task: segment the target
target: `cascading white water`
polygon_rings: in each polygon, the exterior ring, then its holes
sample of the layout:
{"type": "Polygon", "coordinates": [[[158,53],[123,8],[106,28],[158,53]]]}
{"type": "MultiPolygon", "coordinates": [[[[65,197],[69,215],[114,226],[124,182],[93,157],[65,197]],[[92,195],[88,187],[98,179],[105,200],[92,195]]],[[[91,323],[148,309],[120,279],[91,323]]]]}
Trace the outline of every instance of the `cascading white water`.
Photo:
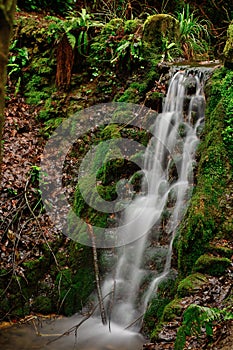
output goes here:
{"type": "MultiPolygon", "coordinates": [[[[144,180],[142,186],[142,193],[126,211],[123,221],[128,230],[125,234],[134,235],[141,238],[123,248],[114,276],[105,281],[103,287],[103,295],[107,295],[111,290],[115,288],[115,296],[111,303],[111,320],[123,328],[133,323],[136,331],[141,322],[134,322],[145,311],[152,294],[156,292],[159,283],[168,275],[171,265],[172,247],[178,225],[186,207],[192,186],[192,172],[196,147],[198,143],[197,131],[204,118],[204,98],[202,86],[203,73],[195,74],[183,71],[178,71],[174,75],[170,83],[162,112],[156,119],[154,127],[154,135],[147,148],[144,166],[144,180]],[[165,230],[169,238],[166,257],[162,272],[154,276],[149,285],[146,292],[142,293],[140,289],[143,279],[148,274],[144,266],[143,257],[150,242],[151,228],[155,223],[157,228],[162,215],[165,210],[170,211],[165,230]],[[171,178],[171,167],[176,168],[176,178],[171,178]],[[172,199],[172,208],[168,208],[172,199]],[[141,231],[145,234],[140,235],[141,231]]],[[[108,306],[109,300],[106,304],[106,310],[108,306]]]]}

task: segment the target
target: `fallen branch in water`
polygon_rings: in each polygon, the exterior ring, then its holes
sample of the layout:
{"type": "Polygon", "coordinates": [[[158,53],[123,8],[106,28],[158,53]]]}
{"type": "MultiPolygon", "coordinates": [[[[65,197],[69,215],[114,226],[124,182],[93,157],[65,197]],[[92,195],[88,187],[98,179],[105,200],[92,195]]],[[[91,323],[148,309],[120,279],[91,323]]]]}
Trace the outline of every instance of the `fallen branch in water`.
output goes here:
{"type": "MultiPolygon", "coordinates": [[[[70,333],[75,332],[75,335],[80,326],[91,317],[99,306],[99,301],[93,308],[89,314],[84,318],[76,325],[66,331],[62,334],[58,336],[54,339],[48,342],[46,345],[48,345],[58,340],[64,336],[70,335],[70,333]]],[[[110,292],[104,296],[102,300],[103,300],[111,294],[112,294],[112,291],[110,292]]],[[[45,336],[46,335],[40,334],[41,336],[45,336]]],[[[55,336],[54,333],[53,335],[55,336]]]]}
{"type": "Polygon", "coordinates": [[[141,319],[144,317],[144,314],[141,315],[126,327],[123,329],[126,330],[130,328],[141,319]]]}

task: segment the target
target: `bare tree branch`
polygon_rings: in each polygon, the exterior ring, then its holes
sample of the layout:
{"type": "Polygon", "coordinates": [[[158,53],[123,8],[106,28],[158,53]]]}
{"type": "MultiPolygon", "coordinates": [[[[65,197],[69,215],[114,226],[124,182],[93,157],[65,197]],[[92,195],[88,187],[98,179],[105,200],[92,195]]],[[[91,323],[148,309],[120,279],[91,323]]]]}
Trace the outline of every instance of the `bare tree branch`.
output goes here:
{"type": "Polygon", "coordinates": [[[96,283],[97,287],[97,291],[100,309],[101,316],[102,322],[105,326],[107,323],[107,319],[104,305],[103,300],[102,292],[101,287],[100,279],[99,274],[98,259],[94,233],[93,228],[90,224],[87,224],[88,228],[88,231],[91,239],[92,245],[93,254],[94,266],[96,283]]]}

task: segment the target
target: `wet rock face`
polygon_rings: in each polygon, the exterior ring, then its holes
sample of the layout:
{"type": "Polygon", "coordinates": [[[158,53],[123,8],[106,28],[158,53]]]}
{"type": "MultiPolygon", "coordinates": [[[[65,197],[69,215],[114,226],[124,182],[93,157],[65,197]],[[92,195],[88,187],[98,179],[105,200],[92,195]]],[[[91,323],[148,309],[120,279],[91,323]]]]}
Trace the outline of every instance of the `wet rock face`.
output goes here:
{"type": "Polygon", "coordinates": [[[156,52],[156,53],[160,53],[163,41],[163,38],[167,38],[171,43],[178,34],[178,21],[173,17],[169,15],[163,14],[156,14],[158,15],[149,16],[147,20],[145,21],[144,26],[143,36],[143,40],[145,47],[149,48],[156,52]]]}
{"type": "Polygon", "coordinates": [[[185,85],[187,92],[188,95],[192,95],[195,94],[197,86],[197,82],[194,76],[190,75],[185,81],[185,85]]]}
{"type": "Polygon", "coordinates": [[[228,28],[227,35],[227,40],[224,49],[223,53],[224,59],[224,66],[228,68],[233,69],[233,21],[232,21],[228,28]]]}

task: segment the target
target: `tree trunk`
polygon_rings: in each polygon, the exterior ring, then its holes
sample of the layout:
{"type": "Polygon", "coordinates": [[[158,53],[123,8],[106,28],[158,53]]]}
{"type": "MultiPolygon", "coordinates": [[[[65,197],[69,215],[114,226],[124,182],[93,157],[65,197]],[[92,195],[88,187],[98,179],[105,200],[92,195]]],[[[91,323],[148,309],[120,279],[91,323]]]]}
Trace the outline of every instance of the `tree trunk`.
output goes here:
{"type": "Polygon", "coordinates": [[[66,33],[58,45],[57,50],[57,64],[56,79],[56,83],[57,87],[65,90],[65,91],[69,89],[71,78],[73,65],[74,63],[74,52],[67,38],[66,33]]]}
{"type": "Polygon", "coordinates": [[[0,0],[0,181],[1,179],[1,167],[3,151],[2,150],[2,139],[4,120],[5,95],[5,87],[7,75],[7,67],[8,57],[10,38],[12,30],[14,16],[16,5],[16,0],[0,0]]]}

